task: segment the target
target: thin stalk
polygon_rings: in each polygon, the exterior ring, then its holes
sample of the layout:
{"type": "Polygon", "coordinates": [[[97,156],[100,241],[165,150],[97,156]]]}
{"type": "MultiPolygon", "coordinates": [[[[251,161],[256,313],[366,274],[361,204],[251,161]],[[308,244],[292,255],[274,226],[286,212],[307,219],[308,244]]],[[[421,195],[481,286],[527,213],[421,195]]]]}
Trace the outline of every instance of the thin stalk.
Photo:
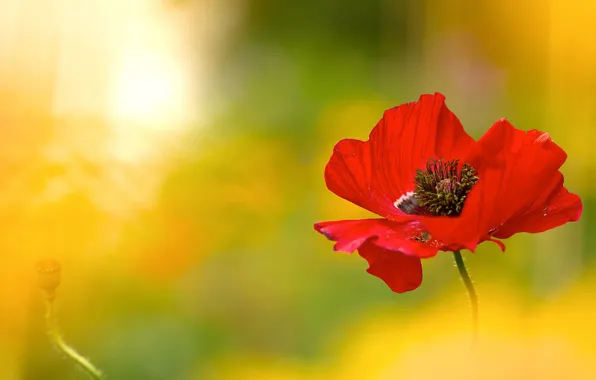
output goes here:
{"type": "Polygon", "coordinates": [[[472,345],[475,346],[477,342],[478,334],[478,298],[474,286],[467,270],[465,266],[463,258],[460,251],[453,252],[456,264],[461,277],[467,289],[469,296],[471,304],[472,310],[472,320],[473,336],[472,345]]]}
{"type": "Polygon", "coordinates": [[[81,355],[73,348],[65,342],[59,330],[56,318],[53,301],[50,299],[45,299],[46,311],[45,316],[49,338],[56,347],[68,357],[79,365],[95,380],[101,380],[103,379],[101,371],[94,366],[90,361],[90,360],[81,355]]]}

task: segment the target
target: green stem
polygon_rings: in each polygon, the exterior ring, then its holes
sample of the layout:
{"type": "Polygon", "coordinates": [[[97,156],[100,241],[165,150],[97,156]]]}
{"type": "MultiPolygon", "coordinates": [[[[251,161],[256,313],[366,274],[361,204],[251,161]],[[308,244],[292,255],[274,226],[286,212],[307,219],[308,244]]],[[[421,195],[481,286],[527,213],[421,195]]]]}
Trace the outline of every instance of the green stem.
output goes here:
{"type": "Polygon", "coordinates": [[[94,379],[99,380],[103,379],[101,371],[96,368],[88,359],[81,355],[73,348],[66,343],[60,333],[56,318],[53,301],[47,298],[45,302],[46,308],[46,313],[45,315],[48,332],[49,337],[58,349],[71,359],[77,363],[94,379]]]}
{"type": "Polygon", "coordinates": [[[472,310],[473,326],[473,346],[477,343],[478,330],[478,300],[476,292],[474,286],[466,268],[464,262],[463,258],[460,251],[453,252],[456,264],[461,277],[467,289],[471,303],[472,310]]]}

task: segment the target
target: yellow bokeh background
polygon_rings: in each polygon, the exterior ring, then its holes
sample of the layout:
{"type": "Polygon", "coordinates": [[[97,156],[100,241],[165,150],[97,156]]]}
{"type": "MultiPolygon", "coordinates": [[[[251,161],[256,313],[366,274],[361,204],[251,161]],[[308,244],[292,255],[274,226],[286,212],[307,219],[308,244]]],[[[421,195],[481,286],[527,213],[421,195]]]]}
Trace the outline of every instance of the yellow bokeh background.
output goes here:
{"type": "Polygon", "coordinates": [[[35,262],[48,256],[61,261],[63,277],[56,302],[65,338],[113,379],[220,380],[367,379],[594,379],[596,294],[594,143],[596,139],[596,31],[596,2],[551,0],[519,2],[342,0],[289,2],[270,0],[0,0],[0,214],[2,263],[0,267],[0,379],[84,379],[84,374],[51,347],[44,332],[42,296],[36,284],[35,262]],[[517,128],[545,130],[569,155],[562,170],[567,188],[583,197],[583,220],[537,235],[517,235],[506,241],[506,253],[487,243],[474,254],[464,253],[480,296],[480,334],[477,348],[471,350],[471,309],[449,253],[424,261],[424,283],[416,292],[394,295],[380,280],[367,274],[364,259],[333,252],[331,243],[312,229],[314,221],[365,218],[372,215],[327,191],[322,172],[336,142],[344,138],[364,139],[386,109],[436,91],[445,94],[449,105],[472,136],[478,139],[496,119],[507,117],[517,128]]]}

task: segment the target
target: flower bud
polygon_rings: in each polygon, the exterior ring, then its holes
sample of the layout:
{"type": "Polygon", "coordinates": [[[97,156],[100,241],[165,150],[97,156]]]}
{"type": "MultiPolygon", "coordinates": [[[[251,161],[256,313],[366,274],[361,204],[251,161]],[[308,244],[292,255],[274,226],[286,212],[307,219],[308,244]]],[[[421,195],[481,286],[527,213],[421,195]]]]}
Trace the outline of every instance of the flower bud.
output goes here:
{"type": "Polygon", "coordinates": [[[45,290],[47,295],[50,300],[53,300],[56,288],[60,285],[61,279],[61,265],[57,260],[53,259],[45,259],[38,262],[36,266],[37,271],[39,276],[38,279],[38,283],[41,289],[45,290]]]}

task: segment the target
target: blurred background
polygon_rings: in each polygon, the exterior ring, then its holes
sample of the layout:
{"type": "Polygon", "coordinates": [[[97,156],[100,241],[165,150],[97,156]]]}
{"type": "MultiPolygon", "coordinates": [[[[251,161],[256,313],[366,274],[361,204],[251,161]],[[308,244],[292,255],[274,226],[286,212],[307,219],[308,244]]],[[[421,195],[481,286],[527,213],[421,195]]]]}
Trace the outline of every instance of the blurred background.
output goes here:
{"type": "Polygon", "coordinates": [[[483,2],[459,0],[339,0],[286,2],[266,0],[1,0],[0,23],[0,236],[0,378],[8,380],[81,379],[86,377],[50,345],[44,332],[42,295],[35,285],[34,262],[47,256],[60,260],[64,271],[56,303],[66,339],[103,369],[110,379],[142,380],[247,379],[584,379],[596,379],[596,329],[595,197],[596,85],[595,2],[550,0],[483,2]],[[513,236],[503,254],[494,244],[485,244],[473,255],[464,253],[480,296],[480,345],[470,352],[470,306],[449,253],[423,262],[425,279],[418,291],[394,295],[383,282],[367,273],[364,259],[332,251],[332,244],[312,229],[315,221],[358,218],[370,215],[327,191],[322,172],[335,143],[344,137],[364,139],[386,109],[436,91],[446,94],[447,102],[473,137],[478,138],[500,117],[506,117],[520,129],[544,129],[570,154],[563,168],[567,188],[583,197],[583,220],[543,234],[513,236]]]}

